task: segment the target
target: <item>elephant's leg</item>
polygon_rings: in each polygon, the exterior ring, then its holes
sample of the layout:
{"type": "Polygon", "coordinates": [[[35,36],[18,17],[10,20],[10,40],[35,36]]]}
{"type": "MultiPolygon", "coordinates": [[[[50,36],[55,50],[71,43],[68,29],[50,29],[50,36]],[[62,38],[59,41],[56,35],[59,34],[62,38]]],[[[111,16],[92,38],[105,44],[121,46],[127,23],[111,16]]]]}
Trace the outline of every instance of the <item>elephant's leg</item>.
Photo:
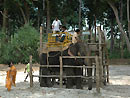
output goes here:
{"type": "MultiPolygon", "coordinates": [[[[44,53],[43,52],[40,56],[40,65],[44,65],[43,66],[47,64],[47,60],[46,62],[47,55],[44,53]]],[[[46,79],[48,78],[42,77],[39,78],[40,86],[43,87],[47,87],[47,83],[46,79]]],[[[40,75],[47,75],[48,71],[48,69],[43,67],[40,67],[39,74],[40,75]]]]}
{"type": "MultiPolygon", "coordinates": [[[[52,80],[53,79],[49,77],[47,78],[46,79],[46,83],[48,87],[52,87],[53,85],[52,80]]],[[[52,75],[50,69],[48,67],[47,75],[52,75]]]]}
{"type": "MultiPolygon", "coordinates": [[[[73,78],[69,77],[71,78],[67,78],[67,81],[66,88],[73,88],[74,82],[73,83],[73,78]]],[[[73,76],[74,74],[74,69],[72,68],[66,68],[66,75],[69,76],[73,76]]]]}
{"type": "MultiPolygon", "coordinates": [[[[76,78],[75,82],[77,90],[78,89],[82,89],[83,88],[82,85],[82,78],[78,77],[79,78],[76,78]]],[[[82,69],[80,68],[75,68],[75,75],[78,76],[82,76],[82,69]]]]}
{"type": "MultiPolygon", "coordinates": [[[[59,75],[59,73],[58,68],[51,68],[51,75],[59,75]]],[[[56,84],[56,80],[57,78],[56,77],[52,77],[51,80],[51,84],[52,86],[56,84]]]]}
{"type": "Polygon", "coordinates": [[[92,76],[92,68],[88,68],[87,70],[88,78],[89,76],[88,83],[88,90],[91,90],[92,88],[92,82],[93,84],[92,79],[93,78],[89,78],[92,76]]]}
{"type": "Polygon", "coordinates": [[[103,84],[106,85],[106,66],[103,66],[103,84]]]}
{"type": "MultiPolygon", "coordinates": [[[[42,77],[38,80],[40,80],[39,83],[40,81],[40,86],[43,87],[47,87],[46,78],[44,77],[42,77]]],[[[40,75],[46,75],[47,73],[46,68],[41,68],[40,66],[40,75]]]]}

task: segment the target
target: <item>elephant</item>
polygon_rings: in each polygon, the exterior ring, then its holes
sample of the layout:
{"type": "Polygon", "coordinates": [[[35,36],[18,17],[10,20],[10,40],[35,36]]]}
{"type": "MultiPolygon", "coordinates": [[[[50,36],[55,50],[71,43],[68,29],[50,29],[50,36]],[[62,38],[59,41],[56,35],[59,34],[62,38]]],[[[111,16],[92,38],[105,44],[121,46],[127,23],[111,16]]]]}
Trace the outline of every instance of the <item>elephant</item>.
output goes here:
{"type": "MultiPolygon", "coordinates": [[[[59,56],[70,56],[70,54],[74,56],[78,56],[80,54],[82,56],[90,56],[91,54],[91,52],[88,45],[87,44],[87,43],[82,42],[78,42],[74,44],[71,44],[69,47],[69,48],[61,52],[59,51],[55,52],[53,51],[49,52],[49,57],[48,59],[49,65],[60,65],[59,56]],[[69,52],[67,51],[70,51],[70,53],[69,52]]],[[[78,66],[86,65],[86,66],[91,64],[89,60],[88,59],[84,59],[78,58],[77,59],[73,58],[69,59],[71,58],[64,58],[63,61],[63,65],[78,66]]],[[[82,85],[82,78],[78,77],[76,78],[67,78],[66,84],[66,88],[73,88],[73,87],[75,84],[77,89],[81,89],[83,88],[82,85]]],[[[65,72],[67,76],[72,76],[74,75],[79,76],[77,75],[81,76],[82,74],[83,73],[81,68],[64,68],[64,72],[65,72]]],[[[40,86],[43,87],[49,87],[53,86],[53,81],[52,83],[53,79],[51,78],[42,77],[38,80],[40,80],[40,86]]],[[[46,68],[40,67],[40,74],[43,75],[49,75],[53,73],[53,74],[57,72],[59,72],[59,68],[46,68]]],[[[47,65],[47,55],[46,53],[42,53],[40,56],[40,65],[47,65]]],[[[92,88],[92,80],[93,79],[89,78],[88,83],[88,89],[91,90],[92,88]]],[[[92,76],[92,70],[91,68],[87,68],[87,73],[89,77],[92,76]]]]}

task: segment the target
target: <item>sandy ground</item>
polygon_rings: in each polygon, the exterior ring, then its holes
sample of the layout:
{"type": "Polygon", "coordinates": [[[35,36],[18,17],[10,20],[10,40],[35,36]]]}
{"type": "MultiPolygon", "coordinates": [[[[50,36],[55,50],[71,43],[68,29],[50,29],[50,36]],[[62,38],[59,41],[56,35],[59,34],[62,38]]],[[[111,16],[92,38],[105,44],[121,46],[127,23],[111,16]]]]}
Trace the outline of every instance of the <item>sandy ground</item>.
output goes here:
{"type": "MultiPolygon", "coordinates": [[[[12,87],[12,89],[9,93],[5,87],[5,82],[6,74],[4,70],[8,67],[6,66],[1,65],[0,68],[0,98],[130,98],[130,65],[124,65],[112,66],[112,65],[108,68],[110,68],[110,83],[106,86],[101,89],[101,93],[99,94],[96,93],[96,89],[94,87],[91,91],[87,90],[87,87],[84,87],[84,90],[73,89],[57,88],[49,88],[39,87],[38,78],[34,78],[34,86],[33,88],[29,88],[29,77],[27,80],[28,82],[24,82],[24,79],[26,75],[23,71],[23,67],[21,70],[21,67],[17,66],[18,71],[16,79],[16,87],[12,87]]],[[[38,74],[39,73],[35,67],[34,71],[35,70],[34,74],[38,74]]]]}

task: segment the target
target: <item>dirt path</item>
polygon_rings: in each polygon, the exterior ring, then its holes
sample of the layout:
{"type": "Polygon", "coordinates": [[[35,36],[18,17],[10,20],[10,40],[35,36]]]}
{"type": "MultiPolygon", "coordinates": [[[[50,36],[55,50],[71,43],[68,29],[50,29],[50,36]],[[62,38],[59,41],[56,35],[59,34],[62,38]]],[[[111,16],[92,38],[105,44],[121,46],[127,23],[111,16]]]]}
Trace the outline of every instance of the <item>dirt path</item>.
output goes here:
{"type": "MultiPolygon", "coordinates": [[[[1,71],[7,68],[7,66],[3,66],[3,68],[1,64],[0,68],[0,98],[130,98],[130,92],[129,94],[130,88],[130,65],[126,65],[110,66],[110,83],[106,86],[101,89],[101,93],[99,94],[96,93],[96,89],[94,88],[90,91],[87,90],[87,87],[84,87],[84,90],[73,89],[55,88],[49,88],[39,87],[38,78],[34,78],[34,86],[31,90],[31,88],[29,88],[29,82],[24,82],[23,81],[26,75],[23,71],[24,67],[22,68],[18,66],[22,66],[20,65],[16,66],[17,69],[18,67],[19,72],[18,70],[16,82],[16,87],[12,87],[12,89],[9,93],[4,86],[5,84],[5,71],[1,71]]],[[[36,68],[34,74],[38,74],[39,73],[36,68]]],[[[28,80],[29,81],[29,77],[28,80]]]]}

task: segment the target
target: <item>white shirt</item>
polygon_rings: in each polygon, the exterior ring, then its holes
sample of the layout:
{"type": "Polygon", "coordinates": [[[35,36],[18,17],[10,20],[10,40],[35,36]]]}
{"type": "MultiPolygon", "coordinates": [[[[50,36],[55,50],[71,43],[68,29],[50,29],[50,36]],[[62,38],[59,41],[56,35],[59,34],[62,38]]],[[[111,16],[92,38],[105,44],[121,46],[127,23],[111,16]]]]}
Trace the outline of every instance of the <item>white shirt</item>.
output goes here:
{"type": "MultiPolygon", "coordinates": [[[[63,33],[62,32],[61,37],[66,36],[66,35],[67,34],[63,33]]],[[[66,29],[65,31],[61,31],[64,32],[68,32],[66,29]]]]}
{"type": "Polygon", "coordinates": [[[77,39],[75,39],[79,36],[78,35],[75,31],[72,37],[72,43],[77,43],[77,39]]]}
{"type": "Polygon", "coordinates": [[[54,31],[60,31],[60,25],[62,25],[60,20],[56,20],[58,21],[54,20],[52,24],[53,27],[54,25],[53,30],[54,31]]]}

